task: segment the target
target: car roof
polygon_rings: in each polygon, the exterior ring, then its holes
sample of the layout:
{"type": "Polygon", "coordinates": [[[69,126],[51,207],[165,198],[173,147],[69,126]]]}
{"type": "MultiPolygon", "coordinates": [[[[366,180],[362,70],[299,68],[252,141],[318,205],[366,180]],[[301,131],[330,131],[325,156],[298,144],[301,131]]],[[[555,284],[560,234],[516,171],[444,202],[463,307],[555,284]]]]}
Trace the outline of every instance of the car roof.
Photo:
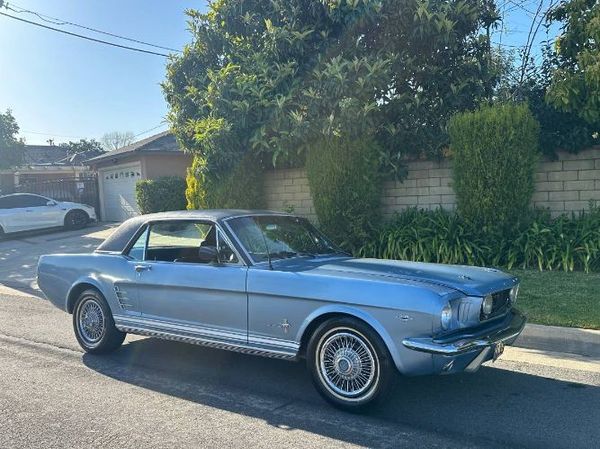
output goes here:
{"type": "Polygon", "coordinates": [[[10,197],[19,196],[23,196],[25,195],[42,197],[46,198],[45,196],[35,193],[19,192],[21,193],[15,193],[3,195],[0,195],[0,198],[10,197]]]}
{"type": "Polygon", "coordinates": [[[206,220],[215,222],[219,222],[231,218],[246,216],[257,216],[272,215],[289,216],[292,214],[267,210],[222,209],[202,209],[204,210],[174,211],[162,212],[137,216],[129,219],[124,222],[98,247],[96,251],[103,252],[122,252],[141,226],[149,222],[155,221],[172,220],[206,220]]]}

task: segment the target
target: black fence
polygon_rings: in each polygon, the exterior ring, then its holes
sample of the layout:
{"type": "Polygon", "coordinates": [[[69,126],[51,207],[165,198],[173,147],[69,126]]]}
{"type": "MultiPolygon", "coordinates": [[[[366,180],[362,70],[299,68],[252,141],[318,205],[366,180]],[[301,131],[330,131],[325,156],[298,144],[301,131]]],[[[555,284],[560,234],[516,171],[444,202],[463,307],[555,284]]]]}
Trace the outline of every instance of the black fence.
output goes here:
{"type": "Polygon", "coordinates": [[[95,208],[98,219],[100,219],[100,206],[97,176],[76,177],[42,181],[32,181],[21,184],[15,188],[15,193],[32,193],[42,195],[58,201],[68,201],[86,204],[95,208]]]}

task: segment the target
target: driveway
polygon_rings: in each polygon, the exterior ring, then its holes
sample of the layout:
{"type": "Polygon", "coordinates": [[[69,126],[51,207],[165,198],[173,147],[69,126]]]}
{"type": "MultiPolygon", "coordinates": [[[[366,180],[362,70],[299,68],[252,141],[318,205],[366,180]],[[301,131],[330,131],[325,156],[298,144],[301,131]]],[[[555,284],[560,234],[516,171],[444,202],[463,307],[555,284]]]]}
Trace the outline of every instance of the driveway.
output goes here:
{"type": "Polygon", "coordinates": [[[85,253],[92,252],[115,228],[118,224],[100,224],[76,231],[54,231],[50,232],[24,235],[0,241],[0,287],[5,286],[27,294],[41,295],[36,282],[36,267],[40,255],[55,253],[85,253]]]}

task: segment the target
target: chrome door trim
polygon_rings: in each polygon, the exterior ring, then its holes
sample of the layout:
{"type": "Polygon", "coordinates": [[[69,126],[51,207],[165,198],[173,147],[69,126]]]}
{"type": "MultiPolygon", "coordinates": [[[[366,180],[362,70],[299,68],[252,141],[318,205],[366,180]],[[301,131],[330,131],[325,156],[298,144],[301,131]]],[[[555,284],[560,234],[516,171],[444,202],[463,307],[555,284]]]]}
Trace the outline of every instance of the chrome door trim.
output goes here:
{"type": "Polygon", "coordinates": [[[249,354],[275,358],[292,360],[297,357],[299,345],[293,342],[284,342],[280,340],[264,338],[259,339],[264,346],[250,343],[246,343],[247,337],[245,333],[233,332],[168,323],[158,320],[131,317],[115,316],[114,319],[117,329],[124,332],[199,345],[249,354]]]}

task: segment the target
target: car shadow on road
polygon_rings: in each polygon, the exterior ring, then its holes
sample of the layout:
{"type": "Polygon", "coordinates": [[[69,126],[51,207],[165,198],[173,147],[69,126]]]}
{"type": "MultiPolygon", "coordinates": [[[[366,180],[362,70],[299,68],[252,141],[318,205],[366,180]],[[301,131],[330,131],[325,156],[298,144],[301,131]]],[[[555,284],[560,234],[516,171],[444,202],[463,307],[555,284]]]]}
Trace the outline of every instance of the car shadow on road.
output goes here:
{"type": "Polygon", "coordinates": [[[600,388],[584,384],[561,381],[508,370],[485,367],[473,375],[436,376],[413,378],[399,378],[385,403],[367,414],[353,415],[336,410],[325,403],[314,390],[304,363],[294,363],[216,350],[174,342],[149,339],[136,339],[109,356],[83,355],[83,361],[87,367],[117,380],[196,403],[258,418],[282,429],[300,429],[350,443],[370,447],[400,446],[403,438],[409,447],[410,432],[440,435],[459,446],[468,440],[472,444],[487,446],[554,447],[595,447],[600,436],[600,388]]]}

